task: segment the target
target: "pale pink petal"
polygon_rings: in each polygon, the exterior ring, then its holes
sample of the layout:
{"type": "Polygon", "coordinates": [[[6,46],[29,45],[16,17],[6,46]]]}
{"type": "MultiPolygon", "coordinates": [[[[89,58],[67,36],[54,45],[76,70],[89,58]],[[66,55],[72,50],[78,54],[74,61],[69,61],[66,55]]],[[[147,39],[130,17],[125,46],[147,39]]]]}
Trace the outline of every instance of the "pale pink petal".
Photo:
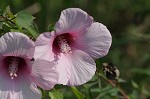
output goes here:
{"type": "Polygon", "coordinates": [[[16,32],[10,32],[8,33],[7,33],[0,38],[0,46],[1,44],[0,51],[0,56],[14,56],[25,57],[32,58],[34,53],[34,48],[35,50],[34,46],[34,42],[33,41],[29,39],[30,38],[22,33],[16,32]]]}
{"type": "Polygon", "coordinates": [[[55,63],[40,59],[36,59],[36,60],[33,65],[32,68],[31,74],[35,83],[40,87],[46,90],[52,89],[57,82],[58,78],[57,69],[56,71],[55,63]]]}
{"type": "Polygon", "coordinates": [[[93,59],[87,54],[82,51],[78,50],[73,50],[71,54],[61,55],[61,58],[59,59],[57,68],[60,68],[58,69],[59,75],[59,84],[66,84],[67,80],[68,81],[67,85],[71,86],[84,84],[85,83],[89,81],[93,76],[95,73],[96,69],[96,65],[93,59]]]}
{"type": "Polygon", "coordinates": [[[93,18],[87,14],[87,13],[82,10],[78,8],[70,8],[63,10],[61,13],[60,19],[58,21],[55,26],[55,29],[57,34],[68,33],[84,33],[88,27],[92,24],[93,20],[93,18]]]}
{"type": "Polygon", "coordinates": [[[78,35],[78,39],[77,37],[74,44],[73,43],[74,47],[75,47],[81,50],[82,50],[88,54],[93,58],[96,59],[94,58],[99,58],[105,56],[108,52],[112,42],[112,38],[110,33],[106,26],[103,25],[103,24],[96,22],[92,24],[88,31],[84,34],[78,35]]]}
{"type": "Polygon", "coordinates": [[[19,82],[20,83],[16,84],[19,90],[20,89],[22,91],[16,94],[16,98],[11,98],[14,99],[41,99],[42,96],[40,91],[37,87],[32,81],[29,74],[23,74],[23,75],[19,77],[17,82],[15,83],[19,82]]]}
{"type": "Polygon", "coordinates": [[[54,53],[52,51],[52,46],[54,38],[55,38],[54,35],[51,35],[55,32],[46,32],[40,35],[39,36],[36,41],[35,44],[36,45],[35,48],[35,52],[34,57],[35,59],[40,58],[51,61],[54,60],[54,53]]]}
{"type": "Polygon", "coordinates": [[[3,60],[1,57],[0,64],[0,68],[1,66],[0,71],[0,99],[9,99],[10,98],[8,90],[9,91],[11,88],[10,86],[10,88],[6,87],[12,82],[8,82],[6,74],[7,73],[5,69],[3,67],[3,60]],[[8,84],[7,85],[7,83],[8,83],[8,84]]]}
{"type": "Polygon", "coordinates": [[[30,76],[31,75],[27,74],[22,73],[22,75],[18,75],[18,77],[12,80],[8,74],[7,75],[8,71],[7,71],[3,68],[1,68],[0,75],[0,99],[41,99],[41,92],[40,92],[35,85],[34,88],[32,82],[31,84],[30,76]]]}
{"type": "Polygon", "coordinates": [[[73,65],[71,64],[70,63],[67,57],[62,53],[61,54],[56,57],[58,57],[57,66],[57,71],[59,72],[59,76],[58,83],[59,84],[67,85],[68,81],[70,78],[70,65],[73,65]]]}
{"type": "Polygon", "coordinates": [[[96,66],[95,62],[89,55],[84,52],[80,50],[76,50],[71,53],[73,54],[70,54],[70,58],[69,59],[72,64],[70,67],[71,73],[71,75],[68,85],[72,86],[75,85],[81,85],[89,81],[94,75],[96,70],[96,66]]]}
{"type": "Polygon", "coordinates": [[[34,63],[34,59],[32,62],[32,59],[30,59],[26,58],[26,60],[24,57],[24,60],[26,64],[27,65],[23,67],[26,67],[27,71],[30,72],[31,72],[33,63],[34,63]]]}

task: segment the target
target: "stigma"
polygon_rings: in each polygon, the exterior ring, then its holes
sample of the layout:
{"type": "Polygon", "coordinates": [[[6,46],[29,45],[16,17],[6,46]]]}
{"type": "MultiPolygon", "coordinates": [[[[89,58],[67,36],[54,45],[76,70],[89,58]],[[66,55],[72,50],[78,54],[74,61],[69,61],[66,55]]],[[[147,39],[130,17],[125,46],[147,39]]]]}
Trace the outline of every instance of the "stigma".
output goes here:
{"type": "Polygon", "coordinates": [[[71,53],[71,51],[72,53],[71,48],[68,43],[66,38],[63,36],[58,36],[57,41],[58,44],[61,52],[64,53],[71,53]]]}
{"type": "Polygon", "coordinates": [[[19,59],[15,57],[11,58],[8,70],[9,72],[9,76],[10,74],[11,79],[15,79],[13,78],[17,77],[18,66],[19,64],[19,59]]]}

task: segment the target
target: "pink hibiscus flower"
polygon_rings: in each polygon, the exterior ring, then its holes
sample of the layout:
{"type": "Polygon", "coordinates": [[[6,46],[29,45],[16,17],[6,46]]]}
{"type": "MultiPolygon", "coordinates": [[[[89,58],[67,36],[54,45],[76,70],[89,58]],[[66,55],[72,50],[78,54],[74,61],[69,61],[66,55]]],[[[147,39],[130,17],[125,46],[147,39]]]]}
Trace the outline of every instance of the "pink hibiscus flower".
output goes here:
{"type": "Polygon", "coordinates": [[[61,14],[60,18],[56,24],[55,25],[55,31],[43,33],[37,38],[36,43],[35,58],[39,58],[46,59],[57,64],[57,69],[59,73],[59,79],[57,83],[71,86],[76,85],[80,85],[85,83],[91,79],[95,73],[96,69],[96,65],[94,59],[99,58],[105,56],[108,52],[111,45],[112,39],[111,35],[108,29],[102,24],[97,22],[93,22],[93,18],[90,16],[85,12],[78,8],[69,8],[67,9],[62,11],[61,14]]]}
{"type": "Polygon", "coordinates": [[[35,43],[31,40],[25,35],[21,33],[13,32],[14,33],[10,32],[8,33],[7,33],[0,38],[0,99],[41,99],[41,94],[36,85],[36,84],[41,87],[45,89],[51,89],[57,82],[57,75],[54,68],[52,63],[39,59],[38,59],[35,61],[32,60],[35,48],[34,44],[35,43]],[[51,67],[49,66],[50,64],[51,66],[51,67]]]}

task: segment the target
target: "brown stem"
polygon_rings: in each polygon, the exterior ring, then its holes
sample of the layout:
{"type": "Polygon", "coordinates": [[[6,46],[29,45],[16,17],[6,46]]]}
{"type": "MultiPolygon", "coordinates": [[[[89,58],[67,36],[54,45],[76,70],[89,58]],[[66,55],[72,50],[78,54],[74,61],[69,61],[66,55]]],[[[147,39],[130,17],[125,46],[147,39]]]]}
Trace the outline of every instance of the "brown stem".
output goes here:
{"type": "Polygon", "coordinates": [[[128,95],[124,92],[124,90],[118,85],[120,84],[115,83],[111,80],[109,80],[104,76],[103,75],[98,73],[98,76],[102,77],[103,79],[113,87],[117,87],[119,91],[125,99],[129,99],[128,95]]]}

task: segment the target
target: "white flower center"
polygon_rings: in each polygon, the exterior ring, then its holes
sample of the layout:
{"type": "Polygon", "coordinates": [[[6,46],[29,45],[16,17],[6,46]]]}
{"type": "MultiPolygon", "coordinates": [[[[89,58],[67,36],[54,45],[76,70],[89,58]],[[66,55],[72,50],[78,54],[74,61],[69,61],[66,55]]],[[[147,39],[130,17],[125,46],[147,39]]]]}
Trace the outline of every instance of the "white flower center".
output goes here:
{"type": "Polygon", "coordinates": [[[61,52],[64,53],[69,53],[67,52],[71,53],[71,48],[68,43],[66,39],[66,38],[63,37],[65,36],[58,36],[57,41],[59,45],[60,49],[61,52]]]}
{"type": "Polygon", "coordinates": [[[17,77],[17,74],[16,74],[18,70],[19,59],[14,57],[13,57],[10,62],[9,66],[9,70],[8,68],[11,79],[14,79],[14,77],[17,77]]]}

